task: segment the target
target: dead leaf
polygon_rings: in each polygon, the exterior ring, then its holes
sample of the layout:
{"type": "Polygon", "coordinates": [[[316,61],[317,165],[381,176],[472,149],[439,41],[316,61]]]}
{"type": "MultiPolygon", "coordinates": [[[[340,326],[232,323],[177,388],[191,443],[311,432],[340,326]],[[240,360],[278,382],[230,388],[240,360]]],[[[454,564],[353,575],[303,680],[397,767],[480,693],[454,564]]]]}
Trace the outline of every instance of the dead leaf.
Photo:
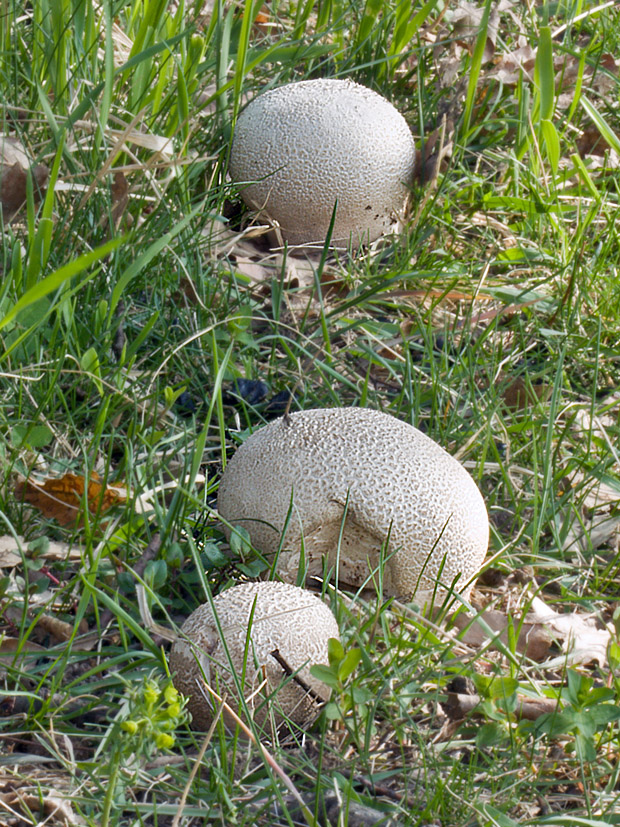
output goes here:
{"type": "MultiPolygon", "coordinates": [[[[615,554],[620,546],[620,518],[611,514],[606,509],[597,511],[589,518],[581,520],[574,519],[567,531],[563,546],[563,550],[567,552],[576,552],[584,554],[602,547],[611,547],[615,554]]],[[[565,514],[565,508],[558,508],[558,518],[565,514]]],[[[570,514],[566,513],[566,517],[570,518],[570,514]]]]}
{"type": "Polygon", "coordinates": [[[472,617],[460,614],[454,618],[455,627],[460,630],[459,639],[471,646],[480,647],[491,639],[489,633],[478,621],[482,622],[506,644],[508,624],[513,624],[518,634],[517,651],[525,653],[531,660],[541,661],[547,656],[552,643],[559,644],[563,654],[551,663],[547,662],[545,666],[555,665],[598,662],[602,668],[607,665],[607,651],[611,638],[609,630],[598,628],[594,617],[572,612],[561,614],[550,607],[539,596],[533,596],[528,612],[521,621],[512,620],[502,611],[490,609],[480,612],[472,622],[472,617]]]}
{"type": "Polygon", "coordinates": [[[582,157],[588,155],[597,155],[602,156],[611,149],[610,145],[601,134],[599,130],[594,126],[589,126],[583,130],[582,134],[576,143],[578,151],[582,157]]]}
{"type": "Polygon", "coordinates": [[[435,182],[443,165],[445,169],[444,161],[452,156],[454,146],[453,141],[455,131],[454,120],[444,117],[441,124],[426,138],[416,156],[414,172],[414,178],[422,185],[435,182]]]}
{"type": "Polygon", "coordinates": [[[544,400],[551,394],[552,386],[547,383],[542,382],[534,383],[526,381],[523,377],[515,377],[508,385],[502,394],[503,399],[507,407],[512,411],[527,410],[538,401],[544,400]]]}
{"type": "Polygon", "coordinates": [[[119,227],[120,222],[129,200],[129,188],[127,180],[125,176],[121,171],[114,172],[113,183],[111,187],[112,205],[112,220],[115,228],[119,227]]]}
{"type": "Polygon", "coordinates": [[[455,627],[460,630],[459,639],[471,646],[479,648],[491,639],[488,632],[478,621],[482,621],[492,632],[497,634],[500,641],[505,644],[508,642],[508,625],[513,625],[518,634],[517,651],[525,654],[533,660],[542,661],[548,654],[552,641],[551,635],[541,626],[527,621],[522,623],[509,617],[503,612],[492,609],[486,609],[477,615],[473,623],[471,617],[465,614],[458,614],[454,619],[455,627]]]}
{"type": "Polygon", "coordinates": [[[258,262],[247,256],[239,255],[235,255],[235,269],[240,273],[248,277],[253,282],[262,282],[270,279],[273,272],[258,262]]]}
{"type": "Polygon", "coordinates": [[[32,641],[28,640],[25,641],[21,638],[5,636],[0,637],[0,655],[9,655],[17,652],[24,653],[48,653],[46,648],[32,641]]]}
{"type": "MultiPolygon", "coordinates": [[[[459,720],[469,714],[487,715],[486,711],[480,705],[482,700],[478,694],[466,694],[450,692],[446,703],[442,705],[447,715],[453,720],[459,720]]],[[[545,714],[552,713],[558,709],[558,703],[555,699],[543,697],[539,698],[533,698],[522,695],[517,695],[517,704],[513,713],[518,720],[535,720],[545,714]]]]}
{"type": "Polygon", "coordinates": [[[554,66],[556,72],[557,108],[564,111],[572,106],[574,99],[574,93],[579,76],[582,71],[581,81],[584,88],[596,92],[597,96],[603,96],[615,93],[619,71],[617,62],[613,55],[607,53],[602,55],[597,67],[586,64],[585,68],[581,67],[579,59],[573,55],[556,55],[554,66]]]}
{"type": "Polygon", "coordinates": [[[44,165],[32,166],[25,150],[17,139],[0,134],[0,202],[4,219],[8,220],[14,216],[26,202],[28,171],[30,170],[33,180],[35,197],[39,199],[46,185],[49,175],[49,169],[44,165]]]}
{"type": "MultiPolygon", "coordinates": [[[[116,231],[120,227],[123,215],[129,202],[129,188],[127,180],[123,172],[118,170],[114,172],[113,182],[110,188],[111,200],[111,216],[107,213],[102,215],[98,225],[106,231],[111,218],[111,223],[116,231]]],[[[131,225],[132,216],[128,214],[124,223],[131,225]]]]}
{"type": "MultiPolygon", "coordinates": [[[[460,0],[452,16],[452,23],[457,42],[472,53],[477,39],[485,8],[464,0],[460,0]]],[[[499,27],[499,13],[505,6],[499,3],[492,8],[488,21],[487,30],[487,37],[482,62],[487,63],[493,58],[499,27]]]]}
{"type": "Polygon", "coordinates": [[[492,69],[487,74],[487,78],[495,78],[505,85],[516,85],[523,75],[528,81],[533,81],[533,75],[536,58],[536,49],[528,44],[502,56],[492,69]]]}
{"type": "MultiPolygon", "coordinates": [[[[60,824],[64,827],[75,827],[86,824],[84,820],[73,812],[71,802],[67,799],[48,794],[42,795],[36,793],[28,794],[18,791],[0,795],[0,803],[5,804],[11,813],[22,809],[26,815],[31,811],[39,814],[45,819],[44,823],[50,827],[55,827],[60,824]]],[[[27,823],[32,823],[29,814],[27,823]]]]}
{"type": "Polygon", "coordinates": [[[23,146],[16,138],[0,134],[0,165],[10,167],[17,165],[25,169],[30,166],[31,162],[23,146]]]}
{"type": "MultiPolygon", "coordinates": [[[[22,557],[19,553],[19,548],[23,548],[26,556],[28,555],[28,542],[21,536],[6,535],[0,537],[0,568],[13,568],[22,564],[22,557]]],[[[66,543],[50,541],[44,551],[37,554],[37,558],[49,561],[64,561],[81,562],[83,555],[83,551],[66,543]]]]}
{"type": "Polygon", "coordinates": [[[197,289],[193,281],[189,275],[185,274],[181,276],[179,283],[179,291],[174,294],[175,298],[182,294],[189,303],[200,307],[204,310],[208,310],[200,297],[197,289]]]}
{"type": "Polygon", "coordinates": [[[43,630],[51,636],[55,642],[63,642],[69,640],[74,633],[74,626],[53,616],[45,614],[40,614],[37,619],[36,624],[37,629],[43,630]]]}
{"type": "Polygon", "coordinates": [[[581,487],[579,500],[581,507],[585,508],[594,509],[607,504],[618,503],[620,500],[620,485],[612,485],[613,480],[608,483],[599,480],[578,470],[575,470],[563,478],[564,485],[576,489],[581,487]]]}
{"type": "Polygon", "coordinates": [[[535,596],[532,600],[530,612],[525,616],[525,622],[543,626],[560,644],[564,654],[558,659],[558,664],[563,663],[573,664],[578,663],[586,664],[597,661],[601,667],[605,667],[607,663],[607,652],[611,638],[608,628],[601,629],[596,626],[595,618],[574,612],[560,614],[550,607],[539,597],[535,596]]]}
{"type": "MultiPolygon", "coordinates": [[[[18,543],[12,535],[0,537],[0,568],[12,568],[21,564],[22,560],[21,555],[16,550],[18,543]]],[[[20,546],[24,542],[23,538],[19,538],[20,542],[20,546]]]]}
{"type": "Polygon", "coordinates": [[[15,493],[18,499],[26,501],[40,510],[48,519],[54,519],[62,525],[71,525],[79,517],[84,499],[85,490],[90,513],[104,512],[110,509],[114,504],[127,499],[127,490],[122,487],[103,486],[98,475],[93,473],[88,483],[83,476],[70,473],[58,478],[49,478],[42,483],[29,479],[19,481],[15,487],[15,493]]]}

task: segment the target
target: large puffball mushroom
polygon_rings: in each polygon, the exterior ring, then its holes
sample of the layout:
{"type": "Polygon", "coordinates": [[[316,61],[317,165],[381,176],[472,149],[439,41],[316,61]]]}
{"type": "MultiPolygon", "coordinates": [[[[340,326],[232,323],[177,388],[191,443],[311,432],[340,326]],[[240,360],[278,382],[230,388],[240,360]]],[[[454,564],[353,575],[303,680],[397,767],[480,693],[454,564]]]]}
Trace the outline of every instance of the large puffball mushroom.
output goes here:
{"type": "Polygon", "coordinates": [[[296,583],[300,566],[306,566],[307,574],[322,576],[327,556],[327,570],[336,571],[339,584],[357,587],[379,588],[379,570],[382,570],[382,593],[415,600],[421,605],[437,605],[452,587],[466,598],[488,548],[489,526],[485,504],[477,486],[463,466],[434,441],[414,427],[387,414],[365,408],[312,409],[290,414],[253,433],[239,448],[227,464],[219,486],[218,513],[228,525],[246,528],[254,547],[271,556],[278,552],[277,571],[284,580],[296,583]]]}
{"type": "Polygon", "coordinates": [[[241,192],[246,204],[279,224],[283,237],[291,244],[323,243],[327,236],[335,204],[337,208],[331,241],[333,246],[355,246],[373,240],[394,228],[403,212],[413,179],[415,152],[414,140],[406,121],[390,102],[375,92],[350,80],[318,79],[289,84],[266,92],[253,99],[239,116],[235,128],[230,160],[230,174],[233,181],[243,184],[241,192]]]}
{"type": "MultiPolygon", "coordinates": [[[[290,584],[278,582],[247,582],[214,596],[213,604],[219,623],[219,629],[210,603],[203,604],[188,617],[171,649],[169,664],[175,687],[187,697],[194,728],[206,729],[212,720],[215,703],[204,686],[204,678],[216,691],[228,693],[228,703],[235,708],[232,698],[239,698],[233,670],[242,686],[244,697],[257,725],[263,726],[272,712],[277,726],[287,719],[302,726],[311,722],[319,712],[318,699],[328,700],[329,691],[324,684],[311,676],[310,666],[328,663],[328,641],[330,637],[339,638],[338,625],[330,609],[317,595],[290,584]]],[[[235,724],[224,714],[228,724],[235,724]]]]}

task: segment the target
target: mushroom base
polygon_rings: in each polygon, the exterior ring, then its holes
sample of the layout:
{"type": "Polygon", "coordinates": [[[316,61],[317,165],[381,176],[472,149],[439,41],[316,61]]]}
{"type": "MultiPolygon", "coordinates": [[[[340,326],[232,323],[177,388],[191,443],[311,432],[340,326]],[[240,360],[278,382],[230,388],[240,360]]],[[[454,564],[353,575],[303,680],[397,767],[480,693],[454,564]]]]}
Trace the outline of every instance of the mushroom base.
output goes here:
{"type": "MultiPolygon", "coordinates": [[[[342,518],[345,512],[342,507],[337,520],[325,524],[304,534],[304,571],[300,572],[302,560],[299,550],[282,549],[278,559],[278,573],[286,583],[299,584],[301,572],[304,583],[310,578],[326,578],[343,588],[368,589],[378,594],[407,601],[411,599],[411,591],[403,591],[402,584],[410,580],[403,577],[400,569],[404,562],[398,548],[391,548],[382,538],[372,534],[348,514],[343,527],[342,518]]],[[[426,577],[423,567],[415,590],[414,601],[421,607],[433,606],[437,609],[453,590],[467,600],[474,585],[460,578],[454,583],[446,582],[439,584],[430,572],[426,577]]],[[[432,552],[428,557],[429,569],[437,570],[442,567],[435,562],[432,552]]]]}

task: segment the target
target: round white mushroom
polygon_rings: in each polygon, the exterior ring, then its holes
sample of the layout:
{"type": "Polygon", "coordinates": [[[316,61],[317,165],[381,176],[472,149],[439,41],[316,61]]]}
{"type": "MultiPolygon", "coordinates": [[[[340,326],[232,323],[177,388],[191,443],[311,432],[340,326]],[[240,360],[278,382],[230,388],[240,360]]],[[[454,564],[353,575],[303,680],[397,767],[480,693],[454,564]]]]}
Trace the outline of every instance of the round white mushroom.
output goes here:
{"type": "Polygon", "coordinates": [[[341,585],[382,589],[383,594],[415,599],[420,604],[438,604],[451,588],[467,597],[487,551],[489,534],[488,514],[479,489],[464,467],[440,446],[416,428],[382,412],[355,408],[309,410],[288,415],[251,434],[228,462],[219,485],[218,512],[228,525],[247,528],[254,547],[271,556],[279,552],[276,571],[287,582],[297,582],[299,568],[304,565],[307,575],[321,576],[325,570],[335,572],[341,585]]]}
{"type": "MultiPolygon", "coordinates": [[[[328,663],[328,641],[330,637],[339,638],[338,625],[331,611],[317,595],[290,584],[278,582],[248,582],[231,588],[212,599],[219,627],[210,604],[203,604],[190,615],[183,625],[182,634],[172,645],[169,662],[175,687],[187,697],[194,728],[206,729],[211,722],[215,703],[204,686],[204,679],[221,695],[227,693],[229,705],[236,707],[231,698],[239,698],[233,672],[242,686],[243,693],[256,725],[263,726],[271,714],[277,726],[287,719],[303,726],[311,722],[319,712],[318,700],[328,700],[329,689],[309,673],[311,665],[328,663]]],[[[245,718],[243,710],[237,710],[241,718],[245,718]]],[[[224,715],[230,726],[235,723],[224,715]]]]}
{"type": "Polygon", "coordinates": [[[319,79],[289,84],[263,93],[250,102],[237,119],[230,158],[230,173],[234,182],[250,184],[241,190],[245,203],[279,224],[283,237],[291,244],[323,243],[327,235],[335,204],[337,208],[331,242],[335,246],[358,245],[375,239],[397,226],[404,210],[412,182],[415,158],[415,146],[408,124],[391,103],[375,92],[350,80],[319,79]]]}

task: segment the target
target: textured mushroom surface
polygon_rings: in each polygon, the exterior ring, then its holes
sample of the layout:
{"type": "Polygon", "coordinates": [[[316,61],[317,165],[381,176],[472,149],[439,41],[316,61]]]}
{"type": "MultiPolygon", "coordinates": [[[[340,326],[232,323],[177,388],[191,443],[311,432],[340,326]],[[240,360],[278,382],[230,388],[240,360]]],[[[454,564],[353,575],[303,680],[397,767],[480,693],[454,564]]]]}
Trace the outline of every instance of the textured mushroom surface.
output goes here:
{"type": "Polygon", "coordinates": [[[250,207],[277,221],[286,240],[293,244],[323,243],[327,235],[336,201],[337,210],[331,242],[335,246],[345,246],[375,239],[392,228],[403,210],[412,181],[415,157],[415,146],[409,127],[400,113],[381,95],[349,80],[320,79],[294,83],[265,92],[254,99],[239,116],[235,129],[230,161],[230,173],[233,181],[251,183],[240,191],[250,207]]]}
{"type": "Polygon", "coordinates": [[[229,460],[219,487],[218,510],[224,521],[247,528],[254,546],[269,555],[277,552],[292,501],[293,505],[276,570],[287,582],[296,582],[301,562],[302,537],[304,562],[309,575],[321,575],[324,569],[323,555],[327,556],[329,570],[337,569],[341,585],[376,587],[379,562],[384,559],[382,587],[384,593],[429,604],[439,581],[435,604],[451,585],[466,597],[487,552],[489,532],[487,510],[478,488],[464,467],[440,446],[416,428],[380,411],[352,408],[311,410],[290,414],[253,433],[229,460]]]}
{"type": "Polygon", "coordinates": [[[235,706],[231,698],[239,698],[232,671],[243,684],[243,693],[256,724],[263,725],[272,712],[277,726],[286,718],[302,726],[310,722],[318,715],[317,699],[303,688],[308,686],[315,695],[326,700],[330,692],[325,685],[311,676],[309,666],[328,663],[328,641],[330,637],[339,638],[338,625],[330,609],[314,594],[291,584],[276,582],[253,582],[239,585],[217,595],[213,602],[224,640],[224,647],[210,604],[203,604],[190,615],[182,627],[182,635],[173,644],[170,655],[170,669],[176,688],[189,698],[188,705],[194,728],[206,729],[213,718],[213,708],[208,691],[203,688],[203,673],[209,684],[221,695],[227,692],[229,705],[235,706]],[[266,678],[267,683],[258,693],[254,694],[266,678]],[[272,654],[276,649],[279,654],[281,663],[272,654]]]}

